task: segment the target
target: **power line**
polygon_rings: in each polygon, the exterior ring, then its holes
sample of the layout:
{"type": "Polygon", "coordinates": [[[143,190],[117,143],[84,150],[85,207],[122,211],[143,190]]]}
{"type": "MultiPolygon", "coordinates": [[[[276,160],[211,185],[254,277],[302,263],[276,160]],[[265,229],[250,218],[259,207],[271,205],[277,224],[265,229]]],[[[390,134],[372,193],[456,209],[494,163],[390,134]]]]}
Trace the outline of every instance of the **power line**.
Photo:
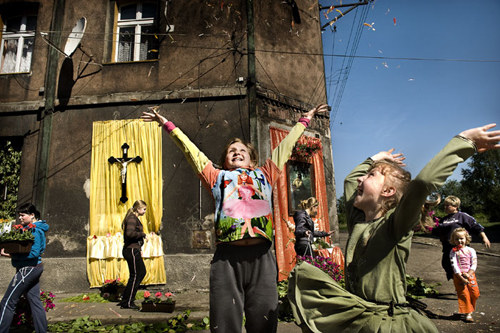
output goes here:
{"type": "MultiPolygon", "coordinates": [[[[335,54],[334,53],[328,54],[321,52],[308,52],[284,50],[254,49],[256,52],[271,53],[286,55],[295,55],[318,56],[330,57],[349,58],[372,59],[417,61],[440,61],[459,62],[482,63],[500,63],[500,59],[471,59],[449,58],[435,58],[413,57],[399,57],[381,56],[359,55],[335,54]]],[[[166,47],[205,50],[214,50],[235,51],[243,53],[241,54],[246,54],[247,48],[222,47],[191,45],[181,45],[176,42],[169,45],[166,47]]],[[[88,41],[94,41],[99,40],[94,38],[87,38],[81,41],[83,42],[88,41]]],[[[40,47],[38,44],[33,47],[36,49],[40,47]]],[[[164,35],[169,35],[167,34],[156,34],[157,36],[164,35]]],[[[213,34],[209,36],[217,36],[217,34],[213,34]]],[[[218,34],[222,36],[225,34],[218,34]]],[[[100,41],[107,41],[104,39],[100,41]]],[[[86,33],[87,36],[90,33],[86,33]]],[[[362,26],[361,22],[360,26],[362,26]]]]}

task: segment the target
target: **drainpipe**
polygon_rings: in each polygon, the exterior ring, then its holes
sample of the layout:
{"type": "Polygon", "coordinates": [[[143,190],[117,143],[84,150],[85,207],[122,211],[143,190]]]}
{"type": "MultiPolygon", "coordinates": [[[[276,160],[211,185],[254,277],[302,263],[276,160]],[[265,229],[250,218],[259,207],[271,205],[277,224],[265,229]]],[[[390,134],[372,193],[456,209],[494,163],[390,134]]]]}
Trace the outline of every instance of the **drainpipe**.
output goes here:
{"type": "MultiPolygon", "coordinates": [[[[52,120],[55,104],[59,58],[59,52],[53,47],[49,46],[47,59],[45,85],[44,83],[45,93],[45,104],[40,116],[40,129],[37,160],[38,166],[35,188],[35,203],[42,216],[45,216],[46,208],[47,181],[48,175],[50,149],[52,130],[52,120]]],[[[61,36],[64,14],[65,0],[55,0],[53,10],[49,36],[49,40],[56,45],[61,45],[61,36]]]]}
{"type": "Polygon", "coordinates": [[[257,120],[256,99],[257,99],[256,86],[256,76],[255,59],[254,20],[254,4],[253,0],[247,0],[247,39],[248,61],[248,77],[247,84],[248,106],[250,125],[250,140],[254,145],[255,147],[259,147],[257,120]]]}

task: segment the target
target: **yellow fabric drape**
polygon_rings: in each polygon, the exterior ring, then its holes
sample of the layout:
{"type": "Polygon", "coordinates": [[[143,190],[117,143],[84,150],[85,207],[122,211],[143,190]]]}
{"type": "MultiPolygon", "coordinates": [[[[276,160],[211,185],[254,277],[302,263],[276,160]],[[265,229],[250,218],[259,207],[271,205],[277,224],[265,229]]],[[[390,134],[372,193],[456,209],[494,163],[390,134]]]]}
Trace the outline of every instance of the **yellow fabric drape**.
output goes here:
{"type": "Polygon", "coordinates": [[[129,275],[127,264],[122,256],[123,238],[121,224],[126,213],[136,200],[143,200],[148,204],[145,216],[140,218],[147,236],[143,248],[143,257],[147,272],[142,284],[165,284],[166,280],[161,236],[157,234],[161,227],[162,211],[162,145],[161,128],[154,124],[136,120],[105,121],[93,122],[90,203],[90,228],[87,240],[87,274],[91,287],[100,287],[106,280],[119,278],[126,282],[129,275]],[[128,157],[140,156],[143,160],[139,163],[128,163],[127,168],[126,191],[128,201],[124,204],[120,202],[121,192],[121,163],[112,164],[108,162],[109,157],[119,158],[124,155],[121,146],[125,143],[129,144],[128,157]]]}

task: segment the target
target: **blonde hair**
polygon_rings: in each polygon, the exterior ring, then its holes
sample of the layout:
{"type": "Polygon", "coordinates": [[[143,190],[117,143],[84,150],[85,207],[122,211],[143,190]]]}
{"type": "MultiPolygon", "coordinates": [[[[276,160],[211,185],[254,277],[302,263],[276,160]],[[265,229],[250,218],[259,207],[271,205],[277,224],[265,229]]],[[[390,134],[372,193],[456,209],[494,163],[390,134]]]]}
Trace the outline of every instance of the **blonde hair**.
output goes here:
{"type": "Polygon", "coordinates": [[[137,214],[139,209],[146,207],[147,207],[147,204],[142,200],[139,200],[135,201],[132,207],[128,209],[127,213],[126,213],[125,217],[122,222],[122,229],[124,229],[125,224],[128,217],[132,214],[138,215],[137,214]]]}
{"type": "Polygon", "coordinates": [[[308,197],[310,198],[300,201],[299,206],[299,208],[303,210],[310,209],[319,205],[319,204],[318,200],[314,197],[308,197]]]}
{"type": "Polygon", "coordinates": [[[235,143],[240,143],[246,146],[246,149],[247,147],[250,158],[250,160],[253,165],[253,166],[257,166],[258,162],[258,156],[257,151],[254,145],[239,138],[233,138],[227,143],[223,151],[219,161],[220,165],[225,169],[226,168],[225,163],[226,157],[230,146],[235,143]]]}
{"type": "Polygon", "coordinates": [[[470,245],[472,239],[469,233],[468,232],[465,228],[456,228],[458,229],[454,229],[450,237],[449,242],[453,245],[455,245],[455,243],[457,236],[458,233],[464,232],[466,236],[466,245],[470,245]]]}
{"type": "Polygon", "coordinates": [[[458,197],[451,195],[449,196],[447,196],[444,201],[444,205],[450,205],[456,207],[458,210],[460,207],[461,202],[460,199],[458,197]]]}
{"type": "Polygon", "coordinates": [[[385,176],[385,180],[384,185],[392,186],[396,189],[395,194],[387,198],[382,204],[382,214],[386,213],[391,209],[396,207],[407,188],[411,180],[411,174],[396,163],[390,160],[382,160],[374,163],[370,170],[378,169],[381,174],[385,176]]]}

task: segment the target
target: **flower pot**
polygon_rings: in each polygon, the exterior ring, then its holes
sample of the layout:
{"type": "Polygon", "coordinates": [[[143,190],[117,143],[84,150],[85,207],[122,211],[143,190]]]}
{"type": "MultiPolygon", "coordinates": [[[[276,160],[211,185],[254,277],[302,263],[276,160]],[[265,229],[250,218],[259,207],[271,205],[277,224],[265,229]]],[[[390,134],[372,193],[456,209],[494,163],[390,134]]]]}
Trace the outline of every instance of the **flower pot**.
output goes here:
{"type": "Polygon", "coordinates": [[[30,253],[33,242],[32,240],[25,240],[23,241],[8,241],[0,243],[0,248],[3,248],[6,253],[13,254],[26,254],[30,253]]]}
{"type": "Polygon", "coordinates": [[[174,301],[170,303],[160,302],[156,303],[142,302],[142,306],[141,311],[144,312],[163,312],[172,313],[175,309],[175,301],[174,301]]]}
{"type": "Polygon", "coordinates": [[[111,302],[116,302],[120,301],[120,298],[123,293],[125,289],[125,286],[111,286],[107,287],[101,287],[100,290],[100,296],[107,300],[111,302]]]}

